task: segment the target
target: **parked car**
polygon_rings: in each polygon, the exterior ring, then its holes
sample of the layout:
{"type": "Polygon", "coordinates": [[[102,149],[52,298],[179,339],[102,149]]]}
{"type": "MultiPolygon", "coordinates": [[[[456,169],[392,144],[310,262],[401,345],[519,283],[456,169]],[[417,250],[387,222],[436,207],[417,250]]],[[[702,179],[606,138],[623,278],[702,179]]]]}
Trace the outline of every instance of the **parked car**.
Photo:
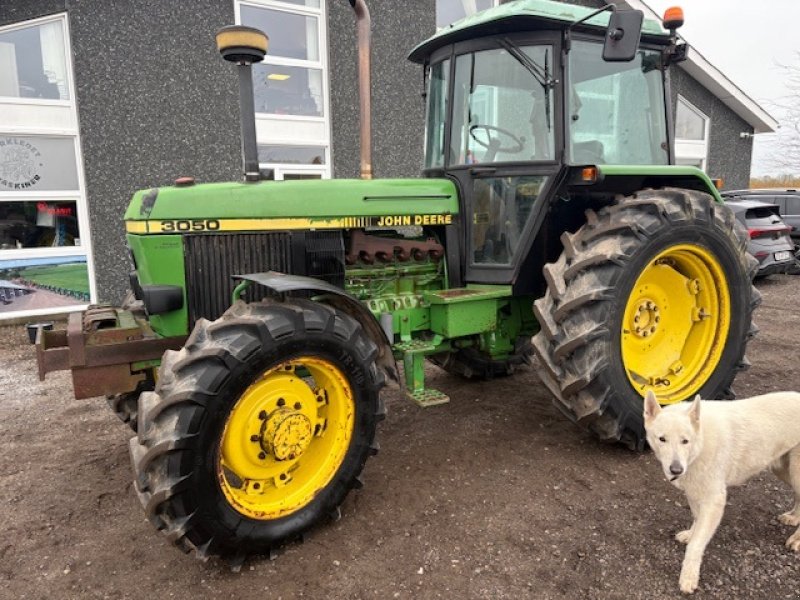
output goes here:
{"type": "Polygon", "coordinates": [[[796,189],[780,188],[751,189],[727,191],[722,193],[723,197],[727,199],[745,199],[756,200],[777,205],[782,219],[791,229],[790,234],[796,243],[800,243],[800,190],[796,189]]]}
{"type": "Polygon", "coordinates": [[[747,228],[750,238],[748,250],[759,262],[760,266],[756,277],[762,277],[772,274],[795,272],[795,245],[789,234],[791,229],[781,218],[778,205],[750,199],[733,198],[726,199],[726,203],[733,211],[737,219],[747,228]]]}

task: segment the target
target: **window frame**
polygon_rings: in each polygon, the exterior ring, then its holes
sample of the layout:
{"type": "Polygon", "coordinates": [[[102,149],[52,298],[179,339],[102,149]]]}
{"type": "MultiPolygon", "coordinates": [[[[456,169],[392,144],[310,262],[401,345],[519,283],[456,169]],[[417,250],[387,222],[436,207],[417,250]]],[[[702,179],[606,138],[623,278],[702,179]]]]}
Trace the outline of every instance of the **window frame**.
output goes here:
{"type": "Polygon", "coordinates": [[[15,137],[58,137],[71,138],[74,144],[77,178],[77,189],[48,191],[28,190],[0,190],[0,203],[45,201],[50,202],[64,201],[75,202],[77,212],[78,230],[81,242],[79,246],[41,247],[0,250],[0,261],[73,257],[85,259],[90,298],[89,303],[78,303],[67,306],[5,312],[0,314],[0,323],[3,319],[66,313],[84,309],[91,303],[97,302],[95,271],[82,148],[81,144],[74,76],[69,18],[65,11],[42,17],[0,26],[0,34],[53,22],[61,23],[64,45],[65,66],[68,100],[25,98],[0,96],[0,108],[12,112],[12,119],[16,121],[15,125],[0,124],[0,136],[15,137]],[[38,118],[46,114],[48,118],[38,118]]]}
{"type": "Polygon", "coordinates": [[[675,155],[675,164],[692,164],[699,161],[701,170],[706,171],[708,164],[708,156],[710,141],[711,118],[680,94],[678,93],[675,108],[674,133],[675,155]],[[677,126],[678,110],[682,103],[691,111],[701,118],[703,122],[703,140],[694,140],[677,137],[677,126]]]}
{"type": "Polygon", "coordinates": [[[76,102],[71,47],[69,36],[69,25],[66,11],[33,19],[0,26],[0,35],[10,32],[55,22],[61,22],[65,53],[64,57],[68,99],[49,99],[6,96],[0,95],[0,105],[10,105],[17,104],[35,106],[53,106],[72,107],[76,102]]]}
{"type": "MultiPolygon", "coordinates": [[[[318,56],[317,61],[272,56],[268,52],[262,64],[316,69],[321,72],[323,98],[322,103],[322,116],[286,115],[258,112],[255,116],[258,145],[300,146],[317,145],[325,148],[325,165],[309,165],[308,172],[319,173],[324,180],[332,176],[330,83],[329,78],[329,56],[327,28],[327,0],[320,0],[319,8],[273,0],[234,0],[235,22],[242,25],[241,12],[242,5],[258,9],[264,9],[317,18],[318,56]],[[293,129],[302,135],[293,137],[281,131],[281,124],[291,124],[293,129]]],[[[290,163],[259,163],[260,168],[273,169],[275,173],[295,169],[298,165],[290,163]]]]}

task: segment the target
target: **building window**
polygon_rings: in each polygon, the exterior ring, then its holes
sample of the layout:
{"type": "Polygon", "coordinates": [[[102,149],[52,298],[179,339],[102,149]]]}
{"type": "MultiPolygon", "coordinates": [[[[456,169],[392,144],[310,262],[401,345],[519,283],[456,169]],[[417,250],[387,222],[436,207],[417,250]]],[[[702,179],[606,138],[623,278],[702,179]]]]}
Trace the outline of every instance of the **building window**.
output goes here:
{"type": "Polygon", "coordinates": [[[55,20],[21,27],[14,26],[0,30],[0,96],[10,97],[55,100],[69,100],[69,90],[65,50],[64,29],[62,20],[55,20]]]}
{"type": "Polygon", "coordinates": [[[329,116],[325,4],[324,0],[236,0],[237,22],[260,29],[269,36],[269,51],[263,62],[253,67],[254,98],[260,167],[274,170],[276,179],[284,179],[286,175],[299,174],[326,178],[331,176],[330,153],[330,120],[329,116]]]}
{"type": "Polygon", "coordinates": [[[495,6],[499,5],[499,0],[436,0],[436,21],[437,29],[443,28],[466,17],[495,6]]]}
{"type": "Polygon", "coordinates": [[[681,96],[678,96],[675,123],[675,148],[676,164],[694,166],[704,170],[707,168],[707,162],[710,120],[707,116],[681,96]]]}
{"type": "Polygon", "coordinates": [[[62,14],[0,27],[0,110],[15,116],[0,123],[0,318],[70,311],[83,307],[94,299],[94,283],[91,274],[92,262],[77,115],[70,63],[69,35],[66,15],[62,14]]]}

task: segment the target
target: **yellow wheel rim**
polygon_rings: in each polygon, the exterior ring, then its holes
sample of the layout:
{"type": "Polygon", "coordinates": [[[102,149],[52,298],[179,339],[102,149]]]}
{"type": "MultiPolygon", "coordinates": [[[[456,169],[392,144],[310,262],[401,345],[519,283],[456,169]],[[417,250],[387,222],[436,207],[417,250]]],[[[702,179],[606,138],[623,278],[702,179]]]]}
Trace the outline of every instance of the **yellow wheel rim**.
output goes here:
{"type": "Polygon", "coordinates": [[[292,513],[304,507],[330,483],[345,457],[353,434],[355,415],[355,406],[351,387],[342,372],[327,360],[316,357],[299,357],[269,369],[245,391],[232,408],[225,425],[221,441],[218,462],[218,479],[223,493],[230,504],[243,515],[260,520],[275,519],[292,513]]]}
{"type": "Polygon", "coordinates": [[[663,405],[681,401],[696,393],[709,378],[720,362],[729,330],[731,313],[728,283],[721,265],[708,249],[694,244],[681,244],[669,248],[657,255],[640,273],[626,304],[622,325],[621,347],[623,364],[630,382],[641,395],[651,388],[663,405]]]}

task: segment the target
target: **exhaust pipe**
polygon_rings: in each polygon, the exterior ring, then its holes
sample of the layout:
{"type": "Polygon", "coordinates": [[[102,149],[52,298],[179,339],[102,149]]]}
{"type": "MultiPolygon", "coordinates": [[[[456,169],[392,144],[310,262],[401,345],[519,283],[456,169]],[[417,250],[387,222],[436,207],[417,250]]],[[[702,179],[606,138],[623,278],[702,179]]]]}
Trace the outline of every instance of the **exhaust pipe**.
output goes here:
{"type": "Polygon", "coordinates": [[[240,110],[242,150],[246,182],[256,182],[260,180],[260,175],[256,137],[255,116],[251,65],[262,61],[268,50],[268,36],[258,29],[245,26],[228,26],[219,30],[216,35],[217,48],[224,59],[237,65],[240,90],[240,110]]]}
{"type": "Polygon", "coordinates": [[[355,12],[357,23],[358,63],[359,85],[360,117],[360,147],[361,179],[372,179],[371,138],[371,71],[370,64],[371,18],[365,0],[348,0],[355,12]]]}

